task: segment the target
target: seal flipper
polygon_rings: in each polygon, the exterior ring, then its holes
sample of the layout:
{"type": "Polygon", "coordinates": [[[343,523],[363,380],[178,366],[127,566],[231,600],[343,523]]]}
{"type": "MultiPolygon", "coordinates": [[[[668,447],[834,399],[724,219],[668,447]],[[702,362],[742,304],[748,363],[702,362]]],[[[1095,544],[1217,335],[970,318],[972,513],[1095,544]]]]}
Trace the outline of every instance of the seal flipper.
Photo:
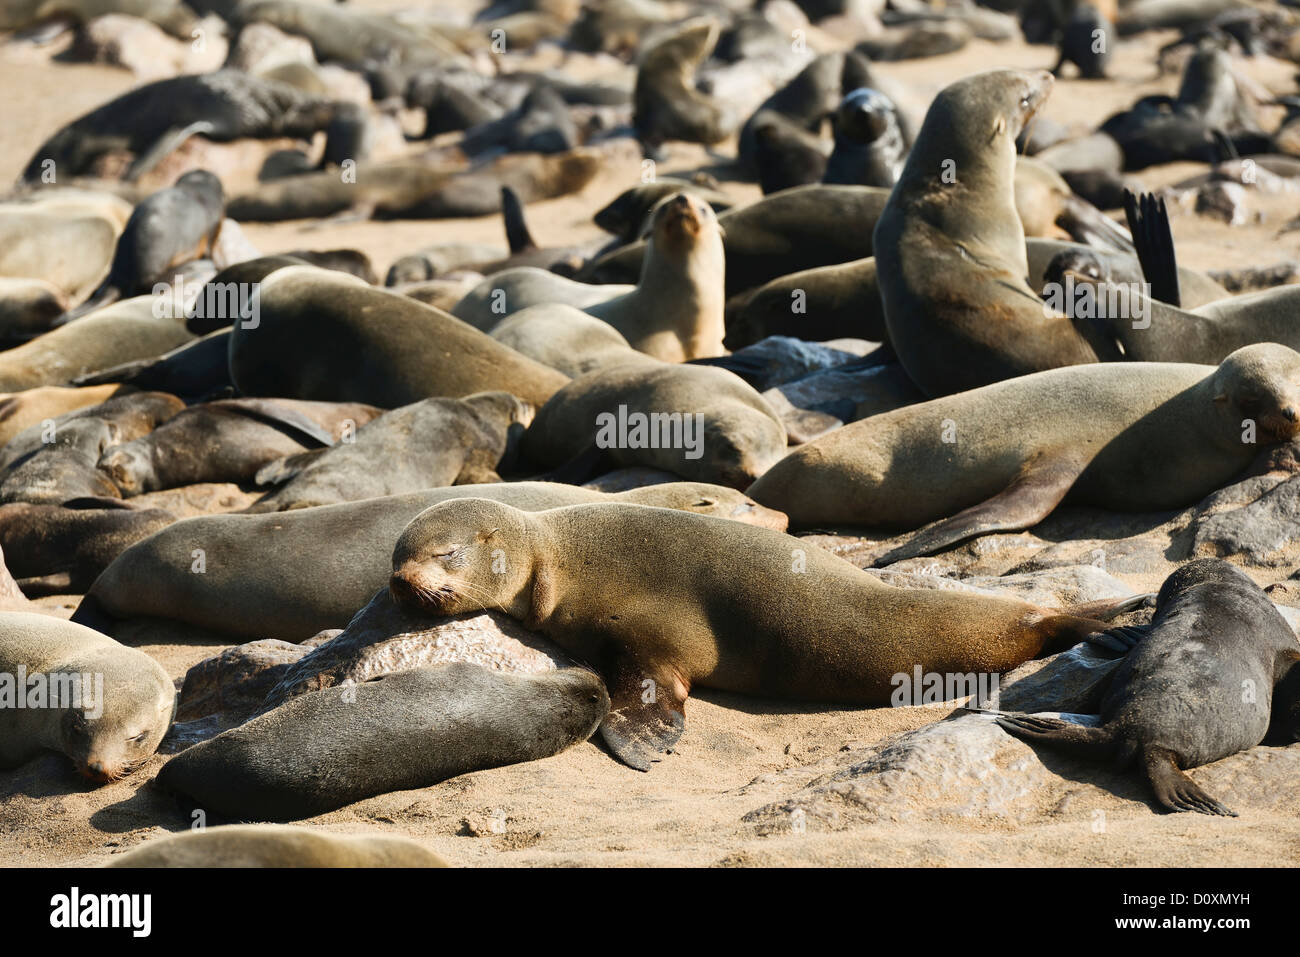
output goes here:
{"type": "Polygon", "coordinates": [[[873,560],[873,567],[882,567],[905,559],[926,555],[976,536],[992,532],[1023,530],[1045,519],[1065,497],[1087,464],[1067,455],[1040,454],[1023,466],[1019,474],[1006,489],[989,499],[920,530],[901,545],[873,560]]]}
{"type": "Polygon", "coordinates": [[[626,655],[619,657],[615,665],[604,672],[611,703],[609,712],[599,726],[600,735],[614,756],[636,770],[649,771],[652,763],[659,760],[658,755],[669,752],[681,736],[685,725],[684,706],[689,689],[669,670],[644,668],[626,655]]]}
{"type": "Polygon", "coordinates": [[[1175,250],[1165,201],[1149,193],[1138,195],[1125,189],[1125,212],[1143,275],[1150,288],[1150,297],[1177,307],[1181,307],[1181,295],[1175,250]]]}
{"type": "Polygon", "coordinates": [[[519,197],[510,186],[501,186],[501,204],[506,235],[511,255],[535,250],[539,248],[529,230],[524,217],[523,205],[519,197]]]}
{"type": "Polygon", "coordinates": [[[294,454],[264,465],[255,475],[254,482],[257,486],[283,485],[298,475],[327,449],[321,448],[294,454]]]}
{"type": "Polygon", "coordinates": [[[996,723],[1010,734],[1028,743],[1041,743],[1068,754],[1091,760],[1104,760],[1113,756],[1117,751],[1114,733],[1109,726],[1091,727],[1071,723],[1060,719],[1028,715],[1015,715],[1003,714],[996,717],[996,723]]]}
{"type": "Polygon", "coordinates": [[[1202,814],[1237,817],[1236,813],[1211,796],[1197,785],[1178,767],[1176,756],[1169,749],[1148,745],[1143,749],[1142,756],[1146,775],[1158,801],[1166,808],[1173,812],[1192,811],[1202,814]]]}
{"type": "Polygon", "coordinates": [[[1062,211],[1057,220],[1057,225],[1068,232],[1076,241],[1097,248],[1110,250],[1131,255],[1136,253],[1134,238],[1116,222],[1082,197],[1072,195],[1063,199],[1062,211]]]}
{"type": "Polygon", "coordinates": [[[125,182],[134,182],[157,166],[160,162],[186,142],[192,136],[211,133],[215,130],[215,125],[209,121],[197,121],[182,128],[172,128],[161,136],[143,153],[136,156],[123,177],[125,182]]]}

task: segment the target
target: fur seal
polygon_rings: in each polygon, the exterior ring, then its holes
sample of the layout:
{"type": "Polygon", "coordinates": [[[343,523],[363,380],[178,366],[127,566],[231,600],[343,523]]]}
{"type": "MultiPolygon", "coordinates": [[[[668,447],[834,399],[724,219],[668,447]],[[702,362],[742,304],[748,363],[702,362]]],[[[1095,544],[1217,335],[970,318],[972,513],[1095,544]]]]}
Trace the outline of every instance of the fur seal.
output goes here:
{"type": "Polygon", "coordinates": [[[97,405],[119,393],[133,391],[115,384],[75,388],[60,386],[39,386],[24,390],[0,395],[0,447],[4,446],[19,433],[31,426],[60,415],[97,405]]]}
{"type": "Polygon", "coordinates": [[[245,724],[192,747],[171,759],[154,779],[157,787],[189,797],[204,808],[236,819],[292,820],[327,812],[381,793],[427,787],[471,771],[549,757],[589,737],[607,714],[610,700],[598,676],[582,668],[532,675],[505,674],[476,665],[457,663],[394,673],[341,690],[329,689],[301,695],[245,724]]]}
{"type": "Polygon", "coordinates": [[[594,214],[593,221],[603,230],[614,235],[624,243],[632,242],[643,236],[648,215],[664,199],[678,192],[688,192],[707,202],[717,214],[721,214],[733,206],[734,202],[728,195],[718,190],[716,182],[707,179],[703,182],[671,177],[658,177],[648,183],[642,183],[626,190],[594,214]]]}
{"type": "MultiPolygon", "coordinates": [[[[889,199],[890,190],[869,187],[813,184],[780,191],[748,205],[731,209],[719,216],[726,261],[726,294],[728,298],[791,272],[860,259],[873,254],[872,229],[889,199]]],[[[646,242],[640,241],[603,255],[579,270],[574,279],[591,283],[634,283],[642,266],[646,242]]]]}
{"type": "Polygon", "coordinates": [[[121,228],[108,218],[95,211],[73,211],[49,208],[42,202],[0,205],[0,276],[15,280],[41,280],[58,289],[70,300],[86,295],[102,280],[113,256],[116,241],[121,228]]]}
{"type": "Polygon", "coordinates": [[[15,345],[48,331],[53,327],[55,321],[67,308],[67,297],[62,291],[43,279],[26,279],[0,276],[0,346],[15,345]]]}
{"type": "Polygon", "coordinates": [[[694,77],[696,69],[711,53],[719,38],[719,24],[709,17],[687,21],[642,52],[635,82],[633,124],[638,137],[651,153],[668,141],[681,141],[711,145],[721,141],[737,128],[740,119],[732,110],[697,89],[694,77]]]}
{"type": "Polygon", "coordinates": [[[1300,326],[1295,321],[1300,288],[1288,285],[1235,296],[1228,296],[1190,310],[1176,307],[1132,287],[1122,290],[1123,295],[1110,295],[1111,284],[1094,280],[1091,276],[1070,273],[1077,291],[1091,288],[1097,321],[1106,327],[1123,346],[1125,357],[1137,361],[1163,362],[1216,363],[1246,345],[1271,342],[1300,350],[1300,326]]]}
{"type": "Polygon", "coordinates": [[[359,403],[323,403],[288,400],[234,399],[210,402],[181,411],[149,434],[105,449],[97,464],[125,497],[202,482],[240,482],[252,480],[261,468],[281,459],[334,443],[346,430],[349,434],[379,416],[383,410],[359,403]]]}
{"type": "Polygon", "coordinates": [[[1274,708],[1275,688],[1297,669],[1300,653],[1293,631],[1261,589],[1247,575],[1220,559],[1201,559],[1184,564],[1167,579],[1160,590],[1153,622],[1139,630],[1142,637],[1116,670],[1100,705],[1101,727],[1088,727],[1031,715],[1000,715],[998,724],[1016,737],[1081,757],[1140,766],[1158,802],[1170,811],[1232,816],[1237,815],[1202,789],[1184,772],[1256,746],[1266,738],[1275,712],[1287,718],[1286,707],[1274,708]]]}
{"type": "Polygon", "coordinates": [[[220,180],[207,170],[198,169],[182,174],[173,186],[154,193],[136,207],[117,243],[108,276],[86,301],[63,317],[63,321],[70,321],[121,298],[141,295],[151,290],[153,283],[170,279],[168,271],[183,264],[211,254],[224,218],[223,190],[220,180]]]}
{"type": "Polygon", "coordinates": [[[0,391],[20,391],[38,386],[67,385],[79,377],[136,359],[156,357],[193,339],[181,318],[158,314],[159,300],[152,296],[142,296],[115,303],[98,310],[70,325],[55,329],[15,348],[0,352],[0,391]]]}
{"type": "Polygon", "coordinates": [[[846,524],[913,529],[936,522],[875,562],[879,565],[932,552],[979,534],[1028,528],[1044,519],[1062,500],[1124,511],[1157,511],[1190,505],[1222,486],[1250,465],[1263,446],[1286,442],[1300,432],[1300,355],[1277,344],[1260,344],[1238,350],[1218,365],[1111,363],[1050,370],[896,410],[853,423],[793,451],[748,489],[755,501],[789,513],[793,528],[846,524]]]}
{"type": "Polygon", "coordinates": [[[688,193],[679,193],[663,201],[652,214],[650,236],[639,282],[632,292],[588,306],[585,311],[616,329],[636,351],[670,362],[723,355],[725,263],[723,241],[716,214],[708,204],[688,193]]]}
{"type": "Polygon", "coordinates": [[[113,858],[106,866],[112,868],[311,868],[448,867],[445,860],[406,837],[384,834],[337,834],[314,828],[262,824],[258,825],[231,824],[156,838],[113,858]]]}
{"type": "Polygon", "coordinates": [[[443,615],[478,609],[503,611],[598,669],[610,691],[611,711],[601,726],[602,737],[620,759],[641,770],[678,740],[684,727],[684,702],[693,684],[762,696],[877,705],[888,701],[892,677],[918,666],[930,672],[1004,671],[1038,654],[1071,646],[1104,626],[1091,618],[1045,610],[1017,600],[939,590],[908,590],[886,585],[845,560],[778,532],[675,511],[617,504],[581,505],[529,513],[482,499],[442,503],[424,512],[401,534],[393,553],[390,589],[399,604],[443,615]]]}
{"type": "Polygon", "coordinates": [[[734,373],[705,365],[674,365],[635,355],[573,380],[539,409],[519,448],[524,460],[552,468],[566,466],[582,474],[564,476],[580,481],[590,477],[602,461],[612,467],[642,465],[667,471],[687,479],[744,489],[784,453],[787,441],[784,425],[769,403],[734,373]]]}
{"type": "Polygon", "coordinates": [[[634,351],[626,339],[610,324],[574,307],[561,303],[532,305],[513,313],[493,328],[490,334],[492,338],[522,354],[575,378],[603,366],[626,358],[634,351]]]}
{"type": "Polygon", "coordinates": [[[179,412],[183,405],[176,397],[160,393],[135,393],[113,398],[100,405],[25,430],[0,452],[3,470],[0,474],[0,501],[57,504],[81,498],[118,499],[122,494],[108,475],[96,466],[100,458],[109,447],[138,438],[179,412]]]}
{"type": "Polygon", "coordinates": [[[211,140],[225,142],[247,137],[260,138],[290,137],[307,138],[328,126],[336,106],[329,100],[231,68],[206,74],[177,76],[136,87],[68,124],[38,148],[22,174],[20,182],[38,183],[51,167],[63,179],[92,174],[101,158],[111,152],[128,151],[136,157],[126,178],[140,176],[193,135],[200,134],[211,140]]]}
{"type": "Polygon", "coordinates": [[[43,615],[4,611],[0,616],[0,674],[6,676],[10,701],[0,712],[0,767],[16,767],[49,748],[66,754],[82,775],[99,784],[117,780],[132,772],[156,751],[171,723],[175,705],[175,688],[163,668],[151,657],[85,627],[43,615]],[[35,694],[39,692],[44,704],[35,705],[35,694]],[[14,697],[19,695],[26,704],[19,708],[14,697]]]}
{"type": "Polygon", "coordinates": [[[862,88],[847,93],[836,110],[833,118],[835,133],[834,145],[822,182],[830,184],[851,184],[887,188],[892,188],[901,175],[908,148],[903,132],[901,116],[894,102],[877,90],[862,88]]]}
{"type": "Polygon", "coordinates": [[[552,275],[521,274],[515,269],[484,278],[454,309],[452,314],[490,333],[501,319],[519,310],[546,302],[574,305],[617,330],[635,350],[672,363],[723,354],[725,261],[722,236],[716,215],[707,203],[682,191],[662,201],[652,214],[651,231],[638,284],[627,293],[584,304],[584,300],[610,294],[610,286],[593,287],[552,275]]]}
{"type": "Polygon", "coordinates": [[[1079,3],[1075,7],[1061,34],[1059,46],[1059,58],[1051,73],[1060,76],[1066,63],[1073,63],[1078,69],[1081,77],[1085,79],[1105,79],[1115,40],[1115,27],[1098,8],[1090,3],[1079,3]]]}
{"type": "Polygon", "coordinates": [[[431,398],[384,413],[357,431],[353,440],[294,455],[265,467],[257,475],[259,483],[281,486],[249,508],[250,512],[280,511],[404,493],[459,484],[488,483],[501,480],[495,470],[512,455],[519,436],[532,418],[533,408],[507,392],[484,392],[458,399],[431,398]]]}
{"type": "Polygon", "coordinates": [[[354,277],[310,267],[287,267],[272,273],[260,286],[260,320],[256,326],[238,322],[232,331],[229,356],[232,381],[243,395],[267,395],[326,401],[363,402],[392,409],[432,396],[456,397],[497,389],[508,390],[523,400],[539,406],[569,381],[563,374],[518,354],[441,311],[393,292],[372,287],[354,277]],[[297,357],[286,365],[286,356],[297,357]]]}
{"type": "Polygon", "coordinates": [[[166,510],[154,508],[137,509],[92,507],[103,503],[87,500],[59,505],[20,503],[0,505],[0,545],[8,549],[9,567],[25,593],[32,597],[54,594],[81,594],[88,590],[99,575],[125,549],[175,521],[175,516],[166,510]]]}
{"type": "Polygon", "coordinates": [[[272,637],[301,642],[327,628],[342,628],[388,579],[393,544],[412,519],[426,508],[445,500],[472,497],[500,500],[530,511],[582,503],[617,502],[681,509],[784,530],[785,516],[756,504],[739,491],[700,483],[678,482],[633,489],[611,495],[590,489],[556,483],[519,482],[449,487],[336,505],[267,514],[212,515],[187,519],[126,550],[91,587],[75,619],[111,632],[117,619],[151,616],[179,621],[248,638],[272,637]],[[195,572],[196,548],[205,560],[202,573],[195,572]],[[329,588],[318,587],[323,574],[330,581],[329,588]]]}
{"type": "Polygon", "coordinates": [[[1065,315],[1050,315],[1028,283],[1024,230],[1014,202],[1015,137],[1050,92],[1053,81],[1050,73],[1000,70],[975,75],[948,86],[936,97],[873,235],[877,270],[889,339],[908,374],[928,396],[944,395],[1048,368],[1120,358],[1118,351],[1097,331],[1077,328],[1065,315]]]}

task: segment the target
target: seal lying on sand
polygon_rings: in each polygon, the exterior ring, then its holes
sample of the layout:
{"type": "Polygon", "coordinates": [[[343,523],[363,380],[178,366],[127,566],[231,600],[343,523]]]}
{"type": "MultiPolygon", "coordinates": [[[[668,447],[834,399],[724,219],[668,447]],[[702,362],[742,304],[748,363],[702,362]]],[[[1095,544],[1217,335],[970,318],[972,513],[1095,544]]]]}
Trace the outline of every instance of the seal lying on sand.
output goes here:
{"type": "MultiPolygon", "coordinates": [[[[684,728],[684,703],[693,684],[769,697],[871,704],[886,704],[898,673],[1004,671],[1036,655],[1069,647],[1105,626],[1076,609],[1074,614],[1047,610],[1016,600],[940,590],[910,590],[891,587],[842,559],[781,533],[683,512],[617,504],[580,505],[529,514],[501,503],[478,499],[442,503],[422,513],[402,534],[393,553],[391,591],[399,603],[443,615],[478,609],[504,611],[599,670],[610,691],[612,708],[600,731],[617,757],[640,770],[675,743],[684,728]]],[[[1126,605],[1087,608],[1098,616],[1126,605]]]]}
{"type": "Polygon", "coordinates": [[[1224,485],[1250,465],[1262,447],[1289,441],[1300,432],[1300,355],[1282,346],[1263,343],[1234,352],[1217,368],[1192,364],[1112,363],[1051,370],[889,412],[853,423],[793,451],[748,489],[755,500],[788,513],[795,528],[845,524],[913,528],[936,522],[875,562],[880,565],[932,552],[976,535],[1027,528],[1044,519],[1062,500],[1126,511],[1152,511],[1187,506],[1224,485]]]}
{"type": "MultiPolygon", "coordinates": [[[[1139,764],[1160,804],[1169,810],[1231,816],[1237,815],[1203,790],[1184,772],[1251,748],[1263,741],[1276,714],[1288,719],[1295,700],[1275,700],[1275,688],[1297,669],[1300,653],[1293,631],[1256,583],[1222,559],[1202,559],[1183,565],[1166,580],[1158,596],[1155,617],[1112,677],[1101,704],[1101,727],[1089,727],[1031,715],[1001,715],[997,722],[1015,737],[1084,758],[1139,764]]],[[[1289,742],[1295,739],[1296,726],[1280,727],[1289,742]]]]}
{"type": "Polygon", "coordinates": [[[579,503],[620,502],[680,509],[785,530],[785,516],[759,506],[737,490],[702,483],[674,482],[609,494],[577,486],[542,482],[516,482],[485,485],[466,485],[264,515],[212,515],[185,520],[124,552],[94,583],[74,618],[112,634],[116,619],[149,616],[189,623],[247,638],[271,637],[300,642],[327,628],[342,628],[388,579],[393,544],[412,519],[429,506],[451,499],[478,497],[504,501],[523,509],[538,510],[579,503]],[[205,559],[205,574],[193,573],[196,548],[205,559]]]}
{"type": "Polygon", "coordinates": [[[426,787],[455,776],[482,769],[548,757],[590,737],[606,714],[610,701],[598,676],[582,668],[531,675],[513,675],[463,663],[393,673],[358,685],[308,693],[170,759],[156,778],[157,787],[191,797],[199,806],[231,818],[269,820],[297,819],[323,813],[377,794],[426,787]]]}
{"type": "Polygon", "coordinates": [[[340,835],[312,828],[268,825],[229,825],[172,835],[152,840],[112,859],[107,868],[162,868],[334,867],[357,868],[388,867],[447,867],[445,860],[408,838],[385,834],[340,835]]]}
{"type": "Polygon", "coordinates": [[[148,759],[157,749],[172,721],[176,692],[164,669],[152,658],[81,625],[38,614],[4,611],[0,618],[0,698],[10,698],[0,710],[0,767],[17,767],[47,748],[65,753],[82,775],[101,784],[122,778],[148,759]],[[16,696],[25,702],[20,708],[16,696]]]}

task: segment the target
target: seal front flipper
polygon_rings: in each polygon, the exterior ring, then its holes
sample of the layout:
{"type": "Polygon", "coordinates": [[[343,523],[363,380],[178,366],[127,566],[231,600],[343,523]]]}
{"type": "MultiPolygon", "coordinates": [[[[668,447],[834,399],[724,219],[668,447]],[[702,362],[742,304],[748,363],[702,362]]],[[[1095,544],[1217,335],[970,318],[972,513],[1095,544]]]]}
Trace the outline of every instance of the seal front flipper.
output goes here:
{"type": "Polygon", "coordinates": [[[254,482],[257,486],[283,485],[295,477],[327,450],[326,447],[293,454],[265,465],[255,474],[254,482]]]}
{"type": "Polygon", "coordinates": [[[1022,466],[1020,473],[1005,490],[985,501],[922,529],[902,544],[874,560],[873,567],[882,567],[905,559],[926,555],[976,536],[993,532],[1025,529],[1045,519],[1064,498],[1087,464],[1068,455],[1041,453],[1022,466]]]}
{"type": "Polygon", "coordinates": [[[1151,297],[1174,306],[1182,306],[1175,250],[1165,201],[1147,193],[1137,195],[1125,189],[1125,212],[1143,275],[1149,287],[1151,297]]]}
{"type": "Polygon", "coordinates": [[[668,667],[644,667],[630,656],[622,656],[604,674],[611,701],[609,712],[599,726],[601,736],[614,756],[636,770],[649,771],[652,763],[671,750],[683,733],[685,724],[684,705],[689,689],[668,667]]]}
{"type": "Polygon", "coordinates": [[[1179,768],[1175,754],[1167,748],[1148,746],[1143,750],[1143,762],[1147,777],[1158,801],[1171,812],[1192,811],[1202,814],[1237,817],[1236,813],[1211,796],[1197,785],[1179,768]]]}

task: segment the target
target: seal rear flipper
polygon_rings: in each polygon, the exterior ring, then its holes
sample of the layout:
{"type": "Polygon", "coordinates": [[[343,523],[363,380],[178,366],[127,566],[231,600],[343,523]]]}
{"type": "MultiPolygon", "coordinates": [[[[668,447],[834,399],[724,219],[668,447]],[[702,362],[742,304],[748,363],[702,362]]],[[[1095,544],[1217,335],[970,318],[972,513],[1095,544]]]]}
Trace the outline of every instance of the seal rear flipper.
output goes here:
{"type": "Polygon", "coordinates": [[[501,205],[506,235],[511,255],[535,250],[539,248],[531,234],[525,221],[523,205],[519,197],[510,186],[501,186],[501,205]]]}
{"type": "Polygon", "coordinates": [[[531,477],[531,481],[552,482],[579,485],[617,467],[609,456],[607,450],[601,449],[593,442],[566,463],[543,474],[531,477]]]}
{"type": "Polygon", "coordinates": [[[1023,466],[1020,473],[1005,490],[985,501],[922,529],[902,544],[874,560],[873,567],[881,567],[906,559],[931,554],[938,550],[990,532],[1023,530],[1045,519],[1064,498],[1086,465],[1069,457],[1040,454],[1023,466]]]}
{"type": "Polygon", "coordinates": [[[1148,780],[1158,801],[1166,808],[1173,812],[1192,811],[1202,814],[1237,817],[1236,813],[1211,796],[1197,785],[1179,768],[1174,753],[1167,749],[1148,745],[1143,750],[1143,763],[1148,780]]]}
{"type": "Polygon", "coordinates": [[[125,182],[134,182],[155,168],[160,162],[185,143],[192,136],[210,133],[216,128],[210,121],[203,120],[192,123],[187,126],[170,129],[161,136],[144,152],[136,156],[123,177],[125,182]]]}
{"type": "Polygon", "coordinates": [[[1060,719],[1033,715],[1017,715],[1001,714],[996,719],[996,723],[1013,736],[1032,744],[1041,743],[1065,753],[1091,760],[1105,760],[1114,756],[1117,749],[1114,733],[1108,726],[1092,727],[1070,723],[1060,719]]]}
{"type": "Polygon", "coordinates": [[[683,733],[685,724],[684,706],[688,690],[670,672],[654,673],[625,658],[606,678],[611,703],[609,711],[599,727],[600,734],[613,755],[635,770],[649,771],[652,763],[659,760],[659,755],[670,752],[683,733]]]}
{"type": "Polygon", "coordinates": [[[1131,255],[1136,253],[1134,238],[1116,222],[1083,198],[1073,195],[1063,199],[1061,213],[1055,223],[1071,235],[1074,240],[1093,247],[1131,255]]]}
{"type": "Polygon", "coordinates": [[[298,475],[327,449],[314,449],[288,456],[263,466],[255,475],[254,482],[257,486],[283,485],[298,475]]]}
{"type": "Polygon", "coordinates": [[[280,429],[291,437],[305,445],[316,444],[331,448],[336,442],[335,436],[317,422],[297,411],[273,400],[241,399],[237,405],[227,406],[231,411],[246,417],[280,429]]]}
{"type": "Polygon", "coordinates": [[[1085,640],[1096,647],[1123,656],[1133,649],[1150,632],[1150,624],[1141,626],[1122,626],[1089,635],[1085,640]]]}
{"type": "Polygon", "coordinates": [[[1126,216],[1143,275],[1149,287],[1149,295],[1155,299],[1177,307],[1182,306],[1175,250],[1165,201],[1149,193],[1138,195],[1126,189],[1124,195],[1126,216]]]}

